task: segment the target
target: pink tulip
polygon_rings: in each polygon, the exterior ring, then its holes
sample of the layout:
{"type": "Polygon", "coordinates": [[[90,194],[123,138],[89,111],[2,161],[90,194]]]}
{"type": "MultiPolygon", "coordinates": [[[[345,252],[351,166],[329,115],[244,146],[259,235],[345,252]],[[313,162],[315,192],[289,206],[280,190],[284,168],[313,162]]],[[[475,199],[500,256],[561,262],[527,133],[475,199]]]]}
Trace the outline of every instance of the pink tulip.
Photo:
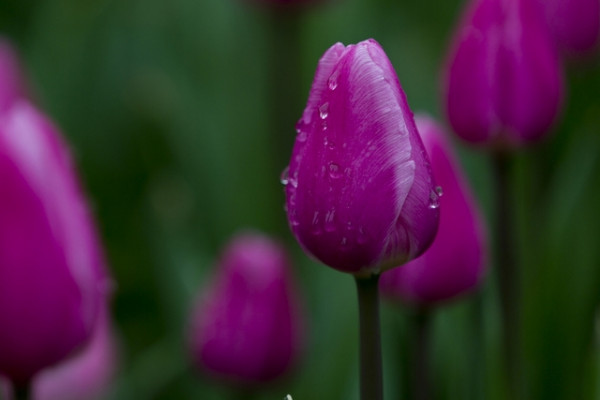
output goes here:
{"type": "Polygon", "coordinates": [[[0,119],[0,185],[2,192],[0,199],[0,316],[0,374],[5,375],[16,385],[25,385],[41,370],[60,362],[86,343],[90,338],[100,302],[105,301],[109,287],[109,283],[91,218],[79,186],[68,151],[57,130],[47,118],[25,101],[18,101],[0,119]]]}
{"type": "Polygon", "coordinates": [[[419,131],[431,160],[434,177],[443,189],[443,196],[441,200],[439,229],[436,237],[429,249],[418,258],[402,266],[384,273],[381,278],[380,285],[383,294],[393,299],[417,304],[426,305],[448,300],[472,290],[480,282],[485,270],[486,243],[484,225],[474,198],[450,144],[441,128],[430,117],[418,116],[416,120],[419,131]]]}
{"type": "Polygon", "coordinates": [[[290,266],[286,255],[281,247],[267,238],[256,234],[245,234],[235,238],[226,249],[216,271],[216,275],[206,288],[193,313],[190,334],[190,348],[194,362],[202,370],[211,376],[243,385],[261,384],[274,380],[287,372],[298,357],[301,343],[301,325],[298,300],[290,278],[290,266]]]}
{"type": "Polygon", "coordinates": [[[600,0],[538,0],[545,13],[546,20],[550,31],[557,45],[564,53],[577,54],[588,52],[596,48],[598,44],[598,40],[600,36],[600,0]]]}
{"type": "Polygon", "coordinates": [[[557,55],[536,0],[472,0],[456,32],[447,65],[445,84],[445,106],[449,120],[455,133],[466,141],[500,147],[514,147],[537,141],[548,133],[557,115],[562,99],[562,72],[557,55]]]}
{"type": "Polygon", "coordinates": [[[380,45],[372,39],[344,47],[340,42],[328,49],[319,62],[306,108],[297,126],[297,135],[289,167],[283,178],[287,200],[286,207],[291,230],[305,251],[332,268],[358,275],[377,273],[418,256],[428,247],[436,233],[438,221],[437,197],[428,159],[415,126],[412,114],[392,65],[380,45]]]}

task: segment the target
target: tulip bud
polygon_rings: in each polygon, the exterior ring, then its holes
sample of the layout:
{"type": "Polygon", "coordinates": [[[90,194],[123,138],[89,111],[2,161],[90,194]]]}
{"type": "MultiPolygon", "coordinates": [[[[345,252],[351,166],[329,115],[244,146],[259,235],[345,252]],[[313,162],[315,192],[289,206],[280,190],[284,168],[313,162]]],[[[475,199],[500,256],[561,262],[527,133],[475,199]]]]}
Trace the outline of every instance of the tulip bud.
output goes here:
{"type": "Polygon", "coordinates": [[[439,230],[431,246],[423,255],[401,267],[385,272],[380,279],[380,286],[383,294],[393,299],[425,305],[447,300],[469,291],[477,285],[484,274],[486,246],[483,222],[466,180],[454,155],[450,144],[442,131],[430,117],[416,116],[416,123],[429,156],[436,181],[443,189],[443,197],[441,202],[439,230]]]}
{"type": "Polygon", "coordinates": [[[436,233],[438,221],[438,198],[432,178],[428,159],[415,126],[412,114],[392,65],[378,43],[372,39],[344,47],[341,43],[334,44],[320,59],[305,111],[297,126],[297,135],[289,167],[283,178],[287,200],[286,207],[291,230],[304,249],[326,265],[341,271],[362,275],[377,273],[416,257],[428,247],[436,233]]]}
{"type": "Polygon", "coordinates": [[[249,385],[266,383],[279,377],[288,370],[297,357],[300,349],[300,329],[301,325],[297,298],[290,278],[289,263],[283,249],[266,237],[254,234],[245,234],[235,238],[227,248],[219,265],[214,278],[201,298],[193,314],[190,335],[190,348],[194,361],[200,369],[215,377],[242,385],[249,385]]]}
{"type": "Polygon", "coordinates": [[[0,114],[4,112],[18,99],[24,97],[24,80],[22,76],[20,63],[14,49],[8,41],[0,37],[0,114]]]}
{"type": "Polygon", "coordinates": [[[557,114],[562,97],[562,73],[555,49],[551,41],[541,13],[534,0],[473,0],[467,10],[460,25],[455,33],[446,73],[445,88],[447,115],[455,133],[466,141],[502,147],[520,146],[535,141],[547,134],[557,114]]]}
{"type": "MultiPolygon", "coordinates": [[[[98,316],[93,335],[88,344],[75,356],[62,362],[56,366],[48,369],[39,374],[34,380],[34,384],[32,400],[89,400],[106,398],[117,368],[117,345],[112,328],[107,306],[103,305],[99,310],[98,316]]],[[[9,390],[9,385],[4,385],[4,397],[0,397],[7,400],[14,399],[9,390]]],[[[0,383],[0,394],[3,393],[2,381],[0,383]]]]}
{"type": "Polygon", "coordinates": [[[24,101],[18,101],[0,119],[0,185],[2,192],[0,203],[0,371],[17,386],[26,385],[37,372],[62,360],[87,341],[91,334],[99,302],[107,296],[108,284],[90,216],[79,187],[67,149],[55,128],[44,116],[24,101]]]}
{"type": "Polygon", "coordinates": [[[559,48],[566,53],[583,53],[594,49],[597,45],[600,34],[600,0],[538,0],[545,13],[550,32],[559,48]]]}

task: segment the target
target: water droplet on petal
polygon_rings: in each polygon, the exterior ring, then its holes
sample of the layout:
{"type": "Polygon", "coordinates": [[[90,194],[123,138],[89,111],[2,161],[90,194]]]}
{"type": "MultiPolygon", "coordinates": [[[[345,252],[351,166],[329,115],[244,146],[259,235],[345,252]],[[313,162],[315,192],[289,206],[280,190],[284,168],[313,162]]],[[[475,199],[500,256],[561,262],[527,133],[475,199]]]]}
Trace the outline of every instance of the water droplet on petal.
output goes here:
{"type": "Polygon", "coordinates": [[[321,119],[325,119],[328,117],[328,113],[329,103],[327,102],[325,103],[319,107],[319,111],[320,117],[321,119]]]}
{"type": "Polygon", "coordinates": [[[435,190],[432,190],[430,193],[429,204],[429,208],[431,209],[435,209],[439,208],[440,204],[439,200],[439,196],[435,190]]]}
{"type": "Polygon", "coordinates": [[[435,191],[438,197],[442,197],[443,195],[443,190],[441,186],[436,186],[435,189],[435,191]]]}
{"type": "Polygon", "coordinates": [[[320,212],[316,211],[313,216],[311,231],[313,235],[321,235],[322,233],[322,229],[319,222],[319,213],[320,212]]]}
{"type": "Polygon", "coordinates": [[[342,175],[341,170],[338,164],[332,163],[329,166],[329,174],[331,178],[336,179],[340,178],[342,175]]]}
{"type": "Polygon", "coordinates": [[[289,166],[286,166],[282,172],[280,176],[280,181],[284,186],[288,184],[289,182],[289,166]]]}
{"type": "Polygon", "coordinates": [[[335,209],[331,209],[333,210],[328,211],[325,217],[325,230],[328,232],[333,232],[336,230],[335,217],[335,209]]]}
{"type": "Polygon", "coordinates": [[[307,137],[307,135],[306,131],[305,131],[298,129],[297,132],[296,140],[300,142],[302,142],[306,141],[307,137]]]}
{"type": "Polygon", "coordinates": [[[368,237],[366,233],[365,232],[363,227],[360,227],[358,231],[357,237],[356,240],[359,245],[363,245],[367,243],[368,239],[368,237]]]}
{"type": "Polygon", "coordinates": [[[333,91],[337,88],[338,84],[337,80],[338,78],[338,74],[336,73],[332,75],[331,75],[328,81],[328,88],[332,91],[333,91]]]}

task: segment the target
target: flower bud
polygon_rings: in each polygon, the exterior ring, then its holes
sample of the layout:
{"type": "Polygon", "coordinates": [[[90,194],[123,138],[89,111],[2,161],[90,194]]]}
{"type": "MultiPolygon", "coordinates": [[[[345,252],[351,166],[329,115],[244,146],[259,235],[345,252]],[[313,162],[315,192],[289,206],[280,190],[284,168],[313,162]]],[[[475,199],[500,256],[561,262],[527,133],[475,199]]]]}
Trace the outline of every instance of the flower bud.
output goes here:
{"type": "Polygon", "coordinates": [[[287,198],[286,209],[291,230],[304,249],[326,265],[341,271],[362,275],[377,273],[418,256],[428,247],[436,233],[438,221],[438,202],[428,160],[414,123],[413,116],[392,65],[378,43],[373,40],[367,40],[354,45],[335,44],[325,53],[319,62],[306,108],[297,126],[297,136],[288,170],[282,178],[287,198]]]}
{"type": "Polygon", "coordinates": [[[0,374],[5,375],[17,386],[26,384],[37,372],[62,360],[87,341],[91,334],[99,302],[106,297],[109,286],[90,216],[83,199],[67,149],[55,128],[45,117],[25,101],[18,101],[0,119],[0,185],[2,192],[0,200],[0,307],[0,374]]]}
{"type": "Polygon", "coordinates": [[[300,348],[301,325],[298,302],[290,277],[290,266],[283,249],[268,238],[255,234],[245,234],[235,238],[225,251],[214,278],[200,299],[193,313],[190,334],[190,348],[194,361],[200,369],[214,377],[242,385],[249,385],[266,383],[277,378],[286,372],[297,358],[300,348]]]}
{"type": "Polygon", "coordinates": [[[21,67],[16,53],[9,41],[0,36],[0,115],[4,112],[18,99],[23,98],[25,93],[24,80],[21,71],[21,67]]]}
{"type": "Polygon", "coordinates": [[[446,109],[449,120],[455,133],[466,141],[502,147],[520,146],[537,140],[547,134],[558,112],[562,97],[562,73],[558,58],[546,27],[540,10],[534,0],[472,0],[454,36],[454,40],[447,66],[445,83],[446,109]]]}
{"type": "Polygon", "coordinates": [[[485,264],[486,243],[483,222],[466,180],[454,155],[450,144],[444,136],[443,132],[430,117],[416,116],[416,123],[430,158],[435,179],[443,189],[443,196],[441,200],[439,230],[431,246],[423,255],[401,267],[385,272],[380,279],[380,286],[383,294],[393,299],[419,304],[429,304],[447,300],[471,290],[479,283],[484,272],[485,264]]]}
{"type": "Polygon", "coordinates": [[[538,0],[545,13],[547,23],[550,31],[558,47],[564,52],[570,54],[579,54],[587,52],[597,47],[598,41],[600,34],[600,0],[538,0]]]}

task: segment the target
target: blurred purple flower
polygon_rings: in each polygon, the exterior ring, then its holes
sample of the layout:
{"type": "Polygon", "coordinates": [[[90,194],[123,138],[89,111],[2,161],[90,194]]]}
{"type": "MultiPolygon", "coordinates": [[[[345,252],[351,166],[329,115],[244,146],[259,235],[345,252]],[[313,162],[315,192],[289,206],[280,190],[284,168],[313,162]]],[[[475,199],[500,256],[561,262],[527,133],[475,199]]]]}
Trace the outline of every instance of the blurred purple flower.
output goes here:
{"type": "Polygon", "coordinates": [[[0,115],[4,112],[17,100],[24,97],[26,92],[25,85],[20,63],[16,53],[9,41],[0,36],[0,115]]]}
{"type": "Polygon", "coordinates": [[[472,0],[456,32],[447,65],[445,81],[446,110],[451,124],[455,132],[466,141],[503,147],[519,146],[539,139],[547,134],[558,113],[562,98],[562,72],[556,52],[536,0],[472,0]]]}
{"type": "Polygon", "coordinates": [[[266,237],[255,234],[245,234],[234,238],[223,254],[215,276],[202,295],[193,313],[190,334],[190,351],[198,367],[212,376],[241,385],[253,385],[272,381],[288,371],[300,352],[302,323],[297,295],[292,284],[287,256],[281,247],[266,237]]]}
{"type": "Polygon", "coordinates": [[[569,54],[578,54],[587,52],[594,49],[597,46],[600,35],[600,0],[538,0],[545,13],[550,32],[554,38],[560,50],[569,54]]]}
{"type": "Polygon", "coordinates": [[[86,207],[66,146],[50,121],[27,102],[18,101],[0,117],[0,185],[2,192],[0,199],[0,332],[0,372],[17,385],[23,385],[42,369],[58,363],[86,343],[91,335],[99,304],[108,294],[109,282],[90,215],[86,207]]]}
{"type": "Polygon", "coordinates": [[[367,40],[354,45],[334,44],[323,56],[319,62],[306,108],[297,126],[297,136],[289,167],[282,178],[285,188],[287,200],[286,207],[291,230],[305,250],[330,267],[354,274],[376,273],[417,257],[428,247],[436,233],[438,221],[437,196],[431,174],[429,162],[415,126],[412,114],[392,65],[380,45],[375,40],[367,40]]]}
{"type": "Polygon", "coordinates": [[[416,123],[430,158],[435,179],[443,189],[443,196],[440,209],[440,223],[437,235],[431,246],[423,255],[401,267],[386,272],[381,276],[380,285],[383,294],[393,299],[424,305],[447,300],[462,294],[474,288],[480,281],[485,270],[486,238],[482,219],[478,211],[477,206],[458,162],[453,154],[451,145],[440,128],[431,118],[424,116],[416,116],[416,123]]]}
{"type": "MultiPolygon", "coordinates": [[[[100,310],[91,340],[81,352],[57,365],[40,373],[34,380],[32,400],[92,400],[105,398],[108,392],[117,369],[118,359],[118,346],[112,328],[107,306],[102,306],[100,310]]],[[[8,383],[6,382],[4,395],[7,400],[11,400],[8,383]]]]}

